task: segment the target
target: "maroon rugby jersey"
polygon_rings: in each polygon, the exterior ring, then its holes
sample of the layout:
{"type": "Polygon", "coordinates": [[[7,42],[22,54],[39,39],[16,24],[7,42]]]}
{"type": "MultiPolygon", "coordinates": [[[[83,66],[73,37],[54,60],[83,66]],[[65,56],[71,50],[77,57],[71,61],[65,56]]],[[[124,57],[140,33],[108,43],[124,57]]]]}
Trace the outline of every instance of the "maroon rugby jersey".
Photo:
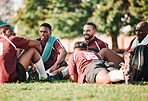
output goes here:
{"type": "MultiPolygon", "coordinates": [[[[54,64],[57,60],[57,58],[59,54],[59,50],[64,47],[59,40],[56,40],[53,45],[53,46],[50,57],[49,58],[44,64],[45,68],[45,70],[49,69],[53,64],[54,66],[54,64]]],[[[41,42],[42,47],[42,51],[41,56],[45,47],[45,45],[43,45],[40,38],[36,39],[41,42]]]]}
{"type": "Polygon", "coordinates": [[[85,76],[85,73],[84,72],[86,68],[89,63],[95,60],[102,60],[102,57],[98,54],[90,50],[84,50],[82,51],[77,51],[72,54],[69,58],[68,63],[69,75],[76,74],[78,75],[78,83],[83,83],[83,80],[85,76]]]}
{"type": "Polygon", "coordinates": [[[20,48],[24,49],[28,46],[29,42],[29,39],[25,39],[20,37],[15,36],[7,37],[15,46],[14,46],[5,38],[1,36],[0,37],[0,83],[4,83],[11,82],[13,80],[14,80],[17,75],[16,71],[17,57],[17,52],[16,48],[20,48]]]}
{"type": "Polygon", "coordinates": [[[95,48],[99,51],[98,52],[103,48],[108,48],[108,44],[104,42],[96,37],[94,39],[88,42],[89,41],[83,41],[88,44],[88,47],[86,48],[95,48]]]}

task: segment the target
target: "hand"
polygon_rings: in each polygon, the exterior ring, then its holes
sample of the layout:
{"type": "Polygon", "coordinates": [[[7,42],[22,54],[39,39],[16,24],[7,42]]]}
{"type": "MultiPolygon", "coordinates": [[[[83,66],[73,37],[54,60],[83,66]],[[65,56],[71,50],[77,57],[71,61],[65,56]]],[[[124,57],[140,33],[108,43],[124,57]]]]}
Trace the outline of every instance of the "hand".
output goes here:
{"type": "Polygon", "coordinates": [[[55,64],[50,68],[50,71],[49,72],[51,73],[56,70],[58,66],[55,64]]]}

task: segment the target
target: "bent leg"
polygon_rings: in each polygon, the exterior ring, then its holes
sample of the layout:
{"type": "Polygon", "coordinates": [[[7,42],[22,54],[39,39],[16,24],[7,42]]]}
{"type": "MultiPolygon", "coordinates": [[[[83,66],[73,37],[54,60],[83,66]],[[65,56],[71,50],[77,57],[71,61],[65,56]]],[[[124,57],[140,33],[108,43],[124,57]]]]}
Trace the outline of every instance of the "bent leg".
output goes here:
{"type": "Polygon", "coordinates": [[[40,55],[36,49],[34,48],[30,48],[26,50],[22,53],[22,54],[18,60],[18,62],[22,64],[27,72],[28,68],[28,67],[31,63],[31,61],[34,63],[38,62],[40,59],[40,55]]]}
{"type": "Polygon", "coordinates": [[[110,84],[111,82],[110,78],[108,74],[108,71],[106,70],[101,70],[96,76],[96,83],[99,84],[110,84]]]}
{"type": "Polygon", "coordinates": [[[39,76],[40,74],[39,79],[42,77],[46,79],[47,78],[47,74],[46,74],[44,65],[41,57],[37,50],[34,48],[28,48],[28,49],[23,52],[25,53],[22,53],[22,54],[18,60],[18,62],[22,64],[27,72],[28,68],[28,67],[31,63],[31,62],[35,63],[36,67],[39,72],[39,76]]]}
{"type": "Polygon", "coordinates": [[[96,83],[99,84],[109,84],[113,82],[123,81],[124,79],[124,75],[122,71],[118,70],[114,70],[110,72],[109,72],[105,70],[101,70],[96,76],[96,83]]]}
{"type": "Polygon", "coordinates": [[[124,61],[123,58],[113,51],[107,48],[104,48],[100,50],[99,53],[102,57],[103,59],[104,60],[105,60],[109,62],[113,62],[116,67],[122,62],[124,61]]]}

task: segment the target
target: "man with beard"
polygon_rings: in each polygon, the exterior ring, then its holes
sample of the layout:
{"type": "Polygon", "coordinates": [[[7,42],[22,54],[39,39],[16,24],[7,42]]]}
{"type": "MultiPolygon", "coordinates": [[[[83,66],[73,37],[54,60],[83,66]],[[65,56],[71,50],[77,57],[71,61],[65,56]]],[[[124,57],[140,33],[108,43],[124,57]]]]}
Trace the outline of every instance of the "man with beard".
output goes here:
{"type": "Polygon", "coordinates": [[[108,44],[97,38],[95,35],[97,29],[95,24],[90,22],[89,22],[85,24],[83,29],[83,33],[85,41],[85,43],[89,44],[88,45],[87,48],[91,50],[95,50],[93,51],[98,52],[103,48],[108,48],[108,44]]]}
{"type": "MultiPolygon", "coordinates": [[[[83,42],[76,42],[74,46],[74,53],[69,57],[68,64],[68,68],[70,77],[70,81],[74,82],[83,83],[90,83],[105,84],[109,84],[114,82],[123,81],[121,80],[125,81],[126,80],[125,75],[126,77],[127,72],[120,70],[117,69],[119,68],[115,68],[119,65],[119,63],[123,61],[121,57],[117,54],[111,50],[107,48],[104,48],[98,53],[95,52],[90,50],[87,50],[87,44],[83,42]],[[104,61],[104,58],[108,59],[106,60],[108,61],[104,61]]],[[[124,64],[122,68],[126,67],[124,66],[124,64]]]]}

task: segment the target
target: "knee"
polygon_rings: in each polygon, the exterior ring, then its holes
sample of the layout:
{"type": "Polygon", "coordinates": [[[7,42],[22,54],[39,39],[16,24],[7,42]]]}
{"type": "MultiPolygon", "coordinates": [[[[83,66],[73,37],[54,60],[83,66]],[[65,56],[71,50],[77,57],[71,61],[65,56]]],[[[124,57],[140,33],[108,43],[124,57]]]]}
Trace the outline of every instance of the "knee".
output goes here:
{"type": "Polygon", "coordinates": [[[97,74],[95,79],[97,84],[110,84],[111,83],[110,79],[108,75],[108,72],[105,70],[100,71],[98,74],[97,74]]]}
{"type": "Polygon", "coordinates": [[[29,51],[38,52],[37,49],[33,48],[34,47],[29,47],[27,50],[29,51]]]}
{"type": "Polygon", "coordinates": [[[96,84],[110,84],[111,83],[110,80],[103,77],[100,77],[96,76],[96,84]]]}

